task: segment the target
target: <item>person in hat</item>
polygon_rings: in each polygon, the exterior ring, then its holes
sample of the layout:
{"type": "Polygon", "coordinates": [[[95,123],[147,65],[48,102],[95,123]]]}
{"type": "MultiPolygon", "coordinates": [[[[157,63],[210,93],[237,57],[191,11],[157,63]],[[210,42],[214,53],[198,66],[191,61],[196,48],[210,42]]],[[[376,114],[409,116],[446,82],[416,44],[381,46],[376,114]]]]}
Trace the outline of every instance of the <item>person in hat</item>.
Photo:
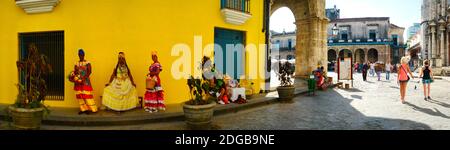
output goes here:
{"type": "Polygon", "coordinates": [[[81,82],[75,82],[74,90],[76,91],[76,98],[78,99],[80,107],[80,111],[79,114],[87,114],[94,113],[98,111],[98,109],[95,102],[93,98],[94,98],[92,92],[93,91],[90,80],[89,76],[91,75],[92,69],[91,65],[89,61],[85,60],[85,53],[83,49],[78,50],[79,61],[75,64],[74,69],[74,73],[81,77],[81,82]]]}
{"type": "Polygon", "coordinates": [[[164,93],[163,89],[161,85],[161,80],[159,75],[162,70],[162,66],[158,60],[158,59],[156,51],[152,51],[152,57],[153,63],[149,68],[149,73],[146,78],[148,78],[155,81],[156,84],[155,84],[153,88],[146,88],[145,96],[144,101],[144,107],[145,111],[152,113],[160,111],[165,111],[166,109],[164,102],[164,93]]]}
{"type": "Polygon", "coordinates": [[[110,109],[115,111],[120,112],[131,110],[137,107],[139,103],[138,94],[136,89],[136,85],[134,81],[130,70],[127,64],[124,53],[120,52],[118,56],[118,63],[114,69],[109,82],[104,90],[102,100],[103,105],[110,109]]]}

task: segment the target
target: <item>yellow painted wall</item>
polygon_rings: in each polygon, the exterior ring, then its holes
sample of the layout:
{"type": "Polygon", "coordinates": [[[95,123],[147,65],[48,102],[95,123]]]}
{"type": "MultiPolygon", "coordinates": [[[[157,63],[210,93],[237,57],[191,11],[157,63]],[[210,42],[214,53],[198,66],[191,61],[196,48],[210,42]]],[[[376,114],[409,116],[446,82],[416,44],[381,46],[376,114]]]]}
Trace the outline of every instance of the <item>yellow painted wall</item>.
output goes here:
{"type": "MultiPolygon", "coordinates": [[[[150,55],[152,50],[158,50],[159,59],[164,69],[161,75],[163,87],[166,93],[166,104],[173,104],[188,100],[188,91],[185,80],[174,80],[170,72],[171,64],[178,58],[171,56],[172,46],[179,43],[187,43],[193,52],[194,35],[203,36],[203,45],[214,43],[214,27],[246,31],[246,43],[264,44],[264,34],[261,30],[263,26],[263,0],[251,0],[251,11],[252,17],[246,24],[239,26],[226,23],[220,13],[220,0],[62,0],[51,13],[33,14],[26,14],[24,10],[15,5],[14,0],[0,0],[0,103],[12,104],[16,98],[17,92],[18,75],[15,63],[18,59],[19,52],[18,45],[18,33],[64,30],[65,40],[65,75],[73,70],[73,65],[78,59],[77,50],[82,47],[86,53],[86,59],[92,63],[93,71],[91,78],[94,90],[95,100],[100,103],[99,95],[103,92],[104,86],[108,81],[114,67],[117,62],[117,55],[119,51],[125,51],[127,61],[137,85],[140,97],[144,94],[145,76],[148,71],[148,66],[152,63],[150,55]]],[[[65,101],[46,101],[47,104],[53,107],[78,107],[73,88],[73,84],[66,79],[65,86],[65,101]]],[[[260,83],[256,81],[254,87],[259,91],[260,83]]]]}

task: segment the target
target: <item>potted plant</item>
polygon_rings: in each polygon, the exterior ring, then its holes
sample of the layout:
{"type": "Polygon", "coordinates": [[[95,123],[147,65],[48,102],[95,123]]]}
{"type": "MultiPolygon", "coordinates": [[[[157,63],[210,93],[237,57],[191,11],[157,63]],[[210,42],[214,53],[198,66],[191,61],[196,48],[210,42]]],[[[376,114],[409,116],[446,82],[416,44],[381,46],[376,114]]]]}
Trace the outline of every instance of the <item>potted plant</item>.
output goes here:
{"type": "Polygon", "coordinates": [[[37,48],[35,44],[30,44],[28,50],[28,56],[24,59],[17,62],[18,71],[23,77],[24,82],[17,84],[19,92],[16,100],[14,104],[8,107],[9,114],[12,118],[13,127],[17,129],[39,129],[41,124],[42,119],[45,114],[49,112],[47,107],[43,103],[44,100],[47,93],[47,88],[45,79],[46,75],[52,72],[51,64],[48,64],[48,60],[46,56],[39,53],[37,48]]]}
{"type": "MultiPolygon", "coordinates": [[[[192,76],[187,80],[187,84],[189,88],[190,95],[190,99],[188,102],[184,103],[183,108],[186,122],[188,126],[192,129],[210,129],[212,120],[215,105],[216,105],[215,91],[217,90],[217,86],[214,81],[214,79],[205,78],[205,74],[203,74],[201,78],[195,78],[192,76]]],[[[204,57],[202,62],[202,66],[203,73],[207,70],[205,64],[210,58],[204,57]]],[[[212,66],[209,69],[214,71],[212,66]]]]}
{"type": "Polygon", "coordinates": [[[292,100],[292,99],[294,96],[295,87],[294,87],[291,79],[293,76],[295,69],[294,70],[294,65],[288,62],[284,62],[279,64],[279,70],[277,73],[278,78],[280,82],[280,86],[276,88],[279,96],[279,100],[282,101],[287,101],[292,100]]]}

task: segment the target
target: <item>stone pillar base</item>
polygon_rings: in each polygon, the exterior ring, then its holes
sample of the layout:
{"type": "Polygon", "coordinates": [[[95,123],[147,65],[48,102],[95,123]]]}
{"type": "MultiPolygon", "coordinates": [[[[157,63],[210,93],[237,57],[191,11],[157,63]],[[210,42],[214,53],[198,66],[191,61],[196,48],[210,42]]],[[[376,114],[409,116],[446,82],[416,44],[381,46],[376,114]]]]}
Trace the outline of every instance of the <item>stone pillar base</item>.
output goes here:
{"type": "Polygon", "coordinates": [[[437,58],[436,60],[435,58],[435,65],[437,68],[441,68],[443,66],[442,62],[443,62],[441,58],[437,58]]]}

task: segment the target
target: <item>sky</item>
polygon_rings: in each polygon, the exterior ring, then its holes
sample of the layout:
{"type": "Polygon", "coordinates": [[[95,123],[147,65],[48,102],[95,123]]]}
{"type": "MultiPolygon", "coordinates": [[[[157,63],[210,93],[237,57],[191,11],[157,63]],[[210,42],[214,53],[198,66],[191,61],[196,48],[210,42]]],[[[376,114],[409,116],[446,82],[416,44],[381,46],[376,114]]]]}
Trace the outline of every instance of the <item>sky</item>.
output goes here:
{"type": "MultiPolygon", "coordinates": [[[[421,8],[422,0],[326,0],[326,8],[333,8],[335,4],[341,11],[341,18],[369,17],[390,17],[390,21],[394,24],[405,28],[405,35],[407,29],[415,23],[419,23],[421,16],[421,8]]],[[[296,27],[293,23],[295,22],[294,16],[288,8],[284,7],[277,10],[272,14],[271,18],[270,29],[281,33],[284,29],[286,32],[290,31],[294,31],[296,27]]]]}

